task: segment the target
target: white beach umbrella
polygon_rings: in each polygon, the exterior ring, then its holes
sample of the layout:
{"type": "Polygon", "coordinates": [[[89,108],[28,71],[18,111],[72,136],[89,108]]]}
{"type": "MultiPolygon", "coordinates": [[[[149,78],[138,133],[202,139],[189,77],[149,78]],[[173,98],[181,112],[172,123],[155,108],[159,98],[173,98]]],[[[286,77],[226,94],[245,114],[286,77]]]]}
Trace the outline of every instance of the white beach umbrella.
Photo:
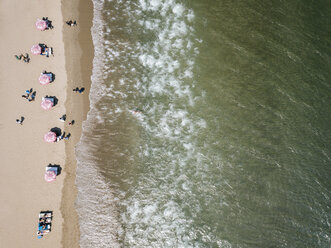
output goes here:
{"type": "Polygon", "coordinates": [[[55,181],[56,179],[56,172],[51,170],[47,170],[45,173],[44,177],[45,181],[50,182],[55,181]]]}
{"type": "Polygon", "coordinates": [[[34,44],[31,48],[31,53],[35,55],[37,55],[41,54],[42,49],[37,43],[35,46],[34,44]]]}
{"type": "Polygon", "coordinates": [[[51,81],[51,76],[48,74],[41,73],[40,77],[39,78],[39,83],[42,85],[46,85],[50,83],[51,81]]]}
{"type": "Polygon", "coordinates": [[[43,31],[47,28],[47,22],[45,20],[37,19],[36,23],[35,24],[37,29],[43,31]]]}
{"type": "Polygon", "coordinates": [[[46,133],[44,136],[44,141],[47,142],[51,143],[56,141],[57,136],[55,132],[49,131],[51,132],[46,133]]]}
{"type": "Polygon", "coordinates": [[[41,107],[46,110],[50,110],[54,105],[53,101],[51,99],[47,98],[42,97],[44,98],[42,98],[41,107]]]}

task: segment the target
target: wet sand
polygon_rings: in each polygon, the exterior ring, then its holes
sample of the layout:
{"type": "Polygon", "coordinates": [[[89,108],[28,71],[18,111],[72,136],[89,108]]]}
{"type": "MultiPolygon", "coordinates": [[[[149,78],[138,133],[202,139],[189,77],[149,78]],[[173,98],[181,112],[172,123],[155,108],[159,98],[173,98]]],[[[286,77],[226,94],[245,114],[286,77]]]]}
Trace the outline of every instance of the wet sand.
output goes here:
{"type": "Polygon", "coordinates": [[[82,130],[82,123],[86,118],[87,113],[89,109],[89,101],[88,97],[91,81],[92,65],[94,52],[90,30],[92,25],[93,11],[93,5],[91,0],[64,0],[62,6],[62,10],[64,17],[77,20],[78,26],[73,28],[67,27],[64,30],[65,55],[66,59],[66,68],[68,80],[67,100],[65,104],[68,115],[72,117],[76,122],[74,126],[72,142],[66,146],[66,176],[62,193],[62,198],[61,211],[64,217],[63,240],[63,247],[79,247],[79,231],[78,216],[75,207],[75,203],[77,192],[75,183],[76,175],[76,169],[75,146],[80,138],[82,130]],[[78,87],[85,87],[83,94],[73,92],[72,89],[78,87]]]}

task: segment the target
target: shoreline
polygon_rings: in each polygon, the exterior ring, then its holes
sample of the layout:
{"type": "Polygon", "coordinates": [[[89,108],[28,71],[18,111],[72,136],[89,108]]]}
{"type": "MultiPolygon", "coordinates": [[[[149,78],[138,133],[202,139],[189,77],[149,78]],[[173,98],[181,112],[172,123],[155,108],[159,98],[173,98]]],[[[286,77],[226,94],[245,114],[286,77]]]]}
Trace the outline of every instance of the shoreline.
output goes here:
{"type": "Polygon", "coordinates": [[[71,247],[69,248],[79,247],[80,234],[79,225],[79,219],[75,204],[77,196],[76,180],[77,160],[76,161],[75,146],[79,141],[82,134],[82,123],[86,118],[90,107],[89,102],[89,93],[91,85],[91,80],[94,52],[91,30],[93,17],[93,4],[92,0],[85,1],[81,0],[62,0],[61,4],[63,19],[63,35],[66,65],[67,81],[67,97],[65,105],[67,116],[75,120],[75,124],[72,129],[72,140],[66,144],[65,150],[66,156],[66,165],[65,170],[66,174],[62,191],[61,208],[61,212],[64,220],[63,225],[62,238],[61,243],[63,247],[71,247]],[[77,20],[78,25],[75,27],[69,27],[64,22],[69,19],[77,20]],[[76,87],[85,87],[84,94],[77,94],[71,90],[76,87]]]}

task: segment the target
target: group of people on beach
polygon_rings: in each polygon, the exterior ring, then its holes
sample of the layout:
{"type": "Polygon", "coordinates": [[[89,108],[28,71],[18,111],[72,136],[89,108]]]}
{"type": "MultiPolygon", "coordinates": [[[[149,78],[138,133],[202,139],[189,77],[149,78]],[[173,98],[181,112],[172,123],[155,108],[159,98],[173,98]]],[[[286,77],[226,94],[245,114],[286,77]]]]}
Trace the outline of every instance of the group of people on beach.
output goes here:
{"type": "MultiPolygon", "coordinates": [[[[42,238],[44,234],[51,232],[52,211],[43,211],[39,213],[38,233],[38,238],[42,238]]],[[[36,91],[33,91],[33,88],[29,88],[31,89],[26,90],[22,97],[22,98],[26,99],[30,102],[35,100],[36,95],[36,91]]],[[[28,53],[25,53],[25,55],[22,54],[18,55],[14,55],[17,60],[25,61],[23,62],[28,63],[30,62],[30,57],[28,53]]],[[[67,140],[71,137],[70,133],[63,132],[63,133],[58,134],[56,141],[67,140]]],[[[43,44],[39,44],[41,51],[40,55],[45,55],[48,57],[49,55],[47,51],[48,47],[43,44]]],[[[47,29],[53,29],[52,23],[47,17],[43,17],[42,20],[47,22],[47,29]]],[[[16,123],[23,126],[23,121],[25,120],[25,116],[21,116],[21,117],[16,119],[16,123]]],[[[78,22],[70,20],[65,23],[70,26],[76,26],[78,22]]],[[[82,93],[86,89],[78,87],[74,89],[75,92],[82,93]]],[[[65,122],[67,117],[65,113],[64,115],[60,117],[60,121],[65,122]]],[[[67,124],[71,126],[76,122],[73,120],[67,124]]],[[[43,72],[46,73],[46,71],[43,72]]],[[[52,54],[52,49],[51,52],[52,54]]]]}
{"type": "MultiPolygon", "coordinates": [[[[21,95],[23,96],[21,97],[26,99],[30,102],[35,100],[36,95],[36,91],[33,91],[32,87],[30,90],[26,90],[24,95],[21,95]]],[[[22,125],[25,118],[22,116],[18,119],[16,119],[16,123],[22,125]]]]}
{"type": "Polygon", "coordinates": [[[69,140],[69,139],[71,135],[69,132],[66,136],[66,132],[64,132],[59,136],[57,136],[57,140],[55,141],[59,142],[61,140],[66,139],[64,140],[69,140]]]}
{"type": "MultiPolygon", "coordinates": [[[[59,119],[60,121],[65,122],[67,117],[65,113],[64,115],[62,115],[59,119]]],[[[73,120],[72,121],[68,123],[68,125],[72,125],[76,122],[73,120]]]]}
{"type": "Polygon", "coordinates": [[[78,87],[74,88],[73,91],[77,93],[77,92],[81,94],[82,93],[84,92],[85,88],[83,87],[80,88],[78,87]]]}
{"type": "Polygon", "coordinates": [[[29,89],[31,90],[26,90],[25,93],[27,94],[23,95],[22,94],[22,98],[24,98],[28,100],[30,102],[35,100],[36,95],[36,91],[33,91],[33,88],[29,89]]]}
{"type": "Polygon", "coordinates": [[[46,30],[51,29],[53,29],[54,28],[52,24],[52,21],[49,20],[48,17],[43,17],[42,20],[46,22],[47,25],[46,30]]]}
{"type": "MultiPolygon", "coordinates": [[[[71,137],[71,133],[68,133],[66,136],[66,132],[65,132],[61,133],[61,134],[57,136],[56,142],[58,142],[64,139],[67,140],[71,137]]],[[[64,115],[63,115],[58,119],[62,122],[65,122],[67,117],[65,113],[64,115]]],[[[72,125],[76,122],[73,120],[72,121],[68,123],[68,125],[72,125]]]]}
{"type": "Polygon", "coordinates": [[[43,235],[49,233],[51,230],[52,215],[52,211],[41,211],[39,215],[38,231],[37,234],[39,239],[43,237],[43,235]]]}
{"type": "Polygon", "coordinates": [[[23,54],[18,55],[14,55],[14,56],[17,60],[21,60],[26,63],[29,63],[30,62],[30,58],[28,53],[27,52],[24,56],[23,54]]]}
{"type": "Polygon", "coordinates": [[[74,20],[75,21],[71,20],[68,20],[70,21],[66,21],[66,24],[69,26],[77,26],[77,22],[74,20]]]}

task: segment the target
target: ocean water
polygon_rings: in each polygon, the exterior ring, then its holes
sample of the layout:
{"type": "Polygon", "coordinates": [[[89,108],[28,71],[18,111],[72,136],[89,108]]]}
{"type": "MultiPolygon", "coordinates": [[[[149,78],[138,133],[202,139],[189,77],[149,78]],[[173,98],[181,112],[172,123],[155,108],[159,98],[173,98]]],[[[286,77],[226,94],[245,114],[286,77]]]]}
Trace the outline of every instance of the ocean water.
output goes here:
{"type": "Polygon", "coordinates": [[[81,247],[297,247],[330,247],[331,241],[331,193],[331,18],[331,2],[300,0],[287,1],[171,0],[94,0],[94,16],[92,32],[95,52],[90,98],[91,109],[83,126],[83,135],[76,149],[78,163],[77,174],[78,196],[76,204],[80,219],[81,247]]]}

